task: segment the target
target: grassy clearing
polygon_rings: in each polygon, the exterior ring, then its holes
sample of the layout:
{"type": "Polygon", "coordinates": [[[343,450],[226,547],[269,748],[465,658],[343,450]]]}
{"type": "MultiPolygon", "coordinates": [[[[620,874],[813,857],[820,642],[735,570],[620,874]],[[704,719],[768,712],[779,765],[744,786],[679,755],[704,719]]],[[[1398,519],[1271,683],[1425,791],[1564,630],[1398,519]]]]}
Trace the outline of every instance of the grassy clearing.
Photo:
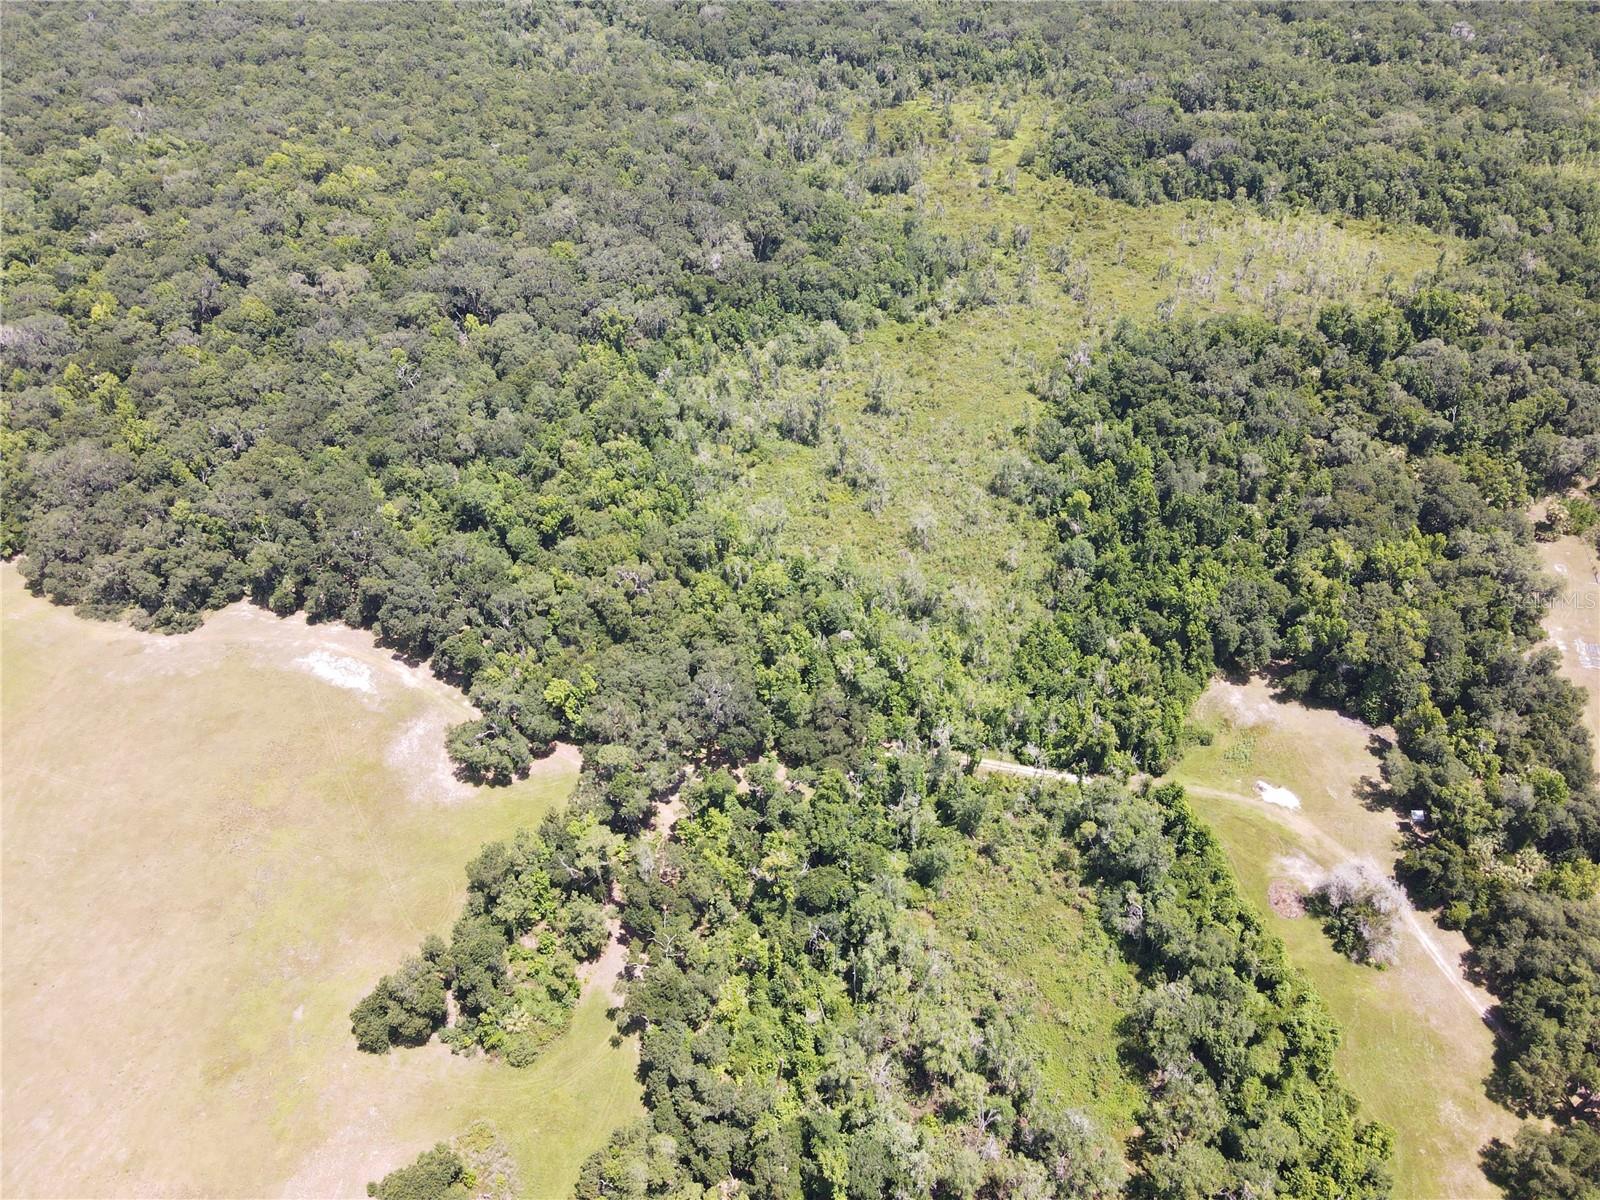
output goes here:
{"type": "Polygon", "coordinates": [[[1022,1034],[1033,1043],[1045,1088],[1064,1107],[1085,1112],[1123,1141],[1132,1135],[1143,1090],[1121,1059],[1119,1024],[1138,997],[1138,983],[1095,917],[1094,904],[1048,867],[1040,846],[1006,845],[996,857],[975,856],[943,883],[940,897],[928,907],[934,933],[977,993],[995,987],[1021,1019],[1022,1034]]]}
{"type": "Polygon", "coordinates": [[[1579,538],[1570,536],[1535,545],[1542,565],[1561,584],[1561,591],[1550,607],[1546,619],[1546,632],[1563,657],[1562,675],[1588,694],[1587,722],[1600,764],[1600,561],[1591,545],[1579,538]]]}
{"type": "MultiPolygon", "coordinates": [[[[1393,813],[1365,806],[1361,798],[1378,774],[1371,729],[1337,714],[1276,700],[1264,682],[1213,685],[1197,708],[1197,719],[1216,732],[1211,745],[1191,749],[1171,775],[1190,788],[1191,802],[1223,842],[1243,890],[1286,944],[1290,959],[1309,975],[1345,1033],[1338,1060],[1341,1073],[1369,1113],[1397,1129],[1396,1196],[1403,1200],[1461,1200],[1498,1194],[1478,1170],[1477,1150],[1487,1139],[1515,1131],[1515,1118],[1486,1099],[1482,1085],[1491,1067],[1494,1036],[1415,936],[1403,937],[1397,965],[1381,971],[1351,963],[1334,951],[1315,918],[1285,919],[1267,905],[1267,889],[1275,879],[1296,883],[1343,860],[1366,857],[1388,874],[1396,855],[1397,827],[1393,813]],[[1274,808],[1254,798],[1257,780],[1292,790],[1302,802],[1298,812],[1274,808]]],[[[1420,929],[1449,960],[1458,960],[1466,941],[1419,914],[1420,929]]],[[[1477,1003],[1488,1003],[1488,995],[1471,989],[1477,1003]]]]}
{"type": "Polygon", "coordinates": [[[879,116],[880,144],[914,146],[922,164],[921,182],[909,193],[883,202],[920,210],[936,228],[953,236],[1003,247],[1021,227],[1028,241],[996,269],[1010,268],[1004,282],[1014,283],[1025,261],[1037,268],[1030,324],[1050,326],[1050,317],[1071,313],[1102,331],[1120,318],[1151,312],[1200,315],[1255,308],[1276,320],[1311,317],[1325,302],[1371,296],[1462,254],[1458,240],[1416,228],[1310,213],[1263,215],[1253,206],[1223,202],[1187,201],[1138,207],[1106,199],[1058,178],[1039,176],[1021,164],[1042,141],[1047,108],[1025,102],[989,112],[973,102],[954,102],[945,109],[921,100],[879,116]],[[1051,261],[1057,248],[1066,251],[1066,271],[1051,261]],[[1085,272],[1080,289],[1062,287],[1085,272]]]}
{"type": "Polygon", "coordinates": [[[569,754],[550,759],[517,787],[480,793],[453,783],[443,759],[441,730],[469,712],[459,694],[377,650],[365,636],[232,607],[194,634],[171,640],[80,619],[27,595],[11,567],[0,571],[3,605],[4,1024],[3,1193],[16,1196],[362,1195],[365,1183],[486,1116],[513,1145],[527,1195],[564,1193],[585,1156],[640,1108],[632,1044],[614,1046],[602,999],[585,1001],[570,1032],[528,1071],[453,1056],[437,1046],[375,1058],[355,1051],[346,1016],[354,1001],[429,931],[446,931],[461,905],[464,864],[482,843],[533,821],[571,792],[577,764],[569,754]]]}
{"type": "MultiPolygon", "coordinates": [[[[923,177],[910,194],[871,201],[887,211],[919,210],[936,228],[970,244],[987,264],[969,280],[952,280],[931,320],[877,325],[823,372],[784,367],[785,393],[814,395],[828,378],[837,430],[816,448],[782,442],[749,472],[728,503],[757,511],[781,529],[780,540],[817,555],[853,555],[876,569],[947,589],[978,626],[1012,632],[1031,615],[1034,586],[1044,570],[1044,531],[987,491],[1001,461],[1022,451],[1032,411],[1029,381],[1059,354],[1095,344],[1118,320],[1254,311],[1289,321],[1305,320],[1329,300],[1373,297],[1460,254],[1459,243],[1424,231],[1304,214],[1265,217],[1243,205],[1195,202],[1141,208],[1104,199],[1063,181],[1016,169],[1025,149],[1036,138],[1042,110],[1017,107],[1020,133],[1000,139],[975,104],[953,103],[948,122],[934,106],[916,102],[877,117],[880,154],[914,153],[923,177]],[[879,486],[854,489],[832,472],[841,454],[867,463],[879,486]],[[893,385],[887,412],[869,412],[869,391],[878,376],[893,385]],[[989,140],[988,162],[972,163],[974,145],[989,140]],[[970,298],[974,285],[988,293],[986,302],[970,298]]],[[[1005,635],[991,644],[997,663],[1007,652],[1005,635]]]]}

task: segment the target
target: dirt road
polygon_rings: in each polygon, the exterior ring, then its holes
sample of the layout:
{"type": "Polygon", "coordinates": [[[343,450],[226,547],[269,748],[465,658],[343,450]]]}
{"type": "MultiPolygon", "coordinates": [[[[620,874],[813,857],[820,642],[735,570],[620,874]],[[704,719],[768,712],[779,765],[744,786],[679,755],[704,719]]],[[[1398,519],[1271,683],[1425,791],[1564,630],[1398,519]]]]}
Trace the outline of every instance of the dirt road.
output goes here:
{"type": "MultiPolygon", "coordinates": [[[[1433,920],[1417,912],[1401,890],[1397,889],[1402,901],[1403,928],[1467,1006],[1499,1035],[1500,1029],[1491,1014],[1492,999],[1468,980],[1462,970],[1459,956],[1448,951],[1430,929],[1433,920]]],[[[1342,844],[1298,810],[1271,808],[1273,818],[1290,827],[1303,842],[1318,849],[1331,866],[1350,861],[1366,861],[1380,877],[1388,877],[1389,871],[1356,849],[1342,844]]],[[[993,773],[1032,778],[1046,778],[1070,783],[1090,780],[1068,771],[1028,765],[984,756],[978,761],[977,774],[993,773]]],[[[1186,792],[1234,802],[1259,810],[1266,809],[1260,799],[1230,791],[1185,783],[1186,792]]],[[[1151,777],[1137,775],[1127,782],[1134,787],[1151,777]]]]}

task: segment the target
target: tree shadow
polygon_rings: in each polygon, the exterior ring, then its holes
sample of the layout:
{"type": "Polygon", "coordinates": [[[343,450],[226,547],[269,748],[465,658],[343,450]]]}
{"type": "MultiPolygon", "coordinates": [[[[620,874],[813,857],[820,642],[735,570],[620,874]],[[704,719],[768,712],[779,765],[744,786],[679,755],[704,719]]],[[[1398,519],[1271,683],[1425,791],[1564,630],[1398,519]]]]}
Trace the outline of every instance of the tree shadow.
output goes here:
{"type": "MultiPolygon", "coordinates": [[[[1229,685],[1241,687],[1247,686],[1251,679],[1259,675],[1267,678],[1272,682],[1274,668],[1270,666],[1260,671],[1254,672],[1239,666],[1234,666],[1226,668],[1219,668],[1215,677],[1221,679],[1229,685]]],[[[1274,687],[1279,686],[1274,682],[1274,687]]]]}
{"type": "Polygon", "coordinates": [[[1408,825],[1402,803],[1379,772],[1379,776],[1365,775],[1358,779],[1351,792],[1366,811],[1377,813],[1387,812],[1396,815],[1398,827],[1404,828],[1408,825]]]}

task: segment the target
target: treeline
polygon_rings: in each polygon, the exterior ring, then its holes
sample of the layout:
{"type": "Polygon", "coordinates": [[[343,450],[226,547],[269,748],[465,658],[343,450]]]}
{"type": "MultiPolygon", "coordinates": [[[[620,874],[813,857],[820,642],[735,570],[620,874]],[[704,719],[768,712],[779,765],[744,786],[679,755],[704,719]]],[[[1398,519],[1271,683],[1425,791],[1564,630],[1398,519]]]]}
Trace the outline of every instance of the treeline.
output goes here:
{"type": "Polygon", "coordinates": [[[963,1004],[907,909],[909,897],[936,883],[952,862],[956,820],[977,820],[982,808],[950,754],[864,755],[852,779],[832,770],[805,782],[779,778],[770,761],[735,776],[718,771],[684,789],[685,810],[671,842],[639,855],[621,880],[624,924],[644,954],[643,976],[630,990],[622,1021],[639,1035],[649,1125],[624,1132],[585,1168],[579,1196],[667,1195],[735,1180],[749,1196],[980,1195],[995,1191],[1060,1196],[1113,1196],[1122,1180],[1122,1163],[1106,1133],[1080,1114],[1056,1111],[1038,1095],[1037,1070],[1022,1051],[1008,1015],[993,1003],[963,1004]]]}
{"type": "MultiPolygon", "coordinates": [[[[1362,1120],[1331,1067],[1337,1035],[1330,1019],[1236,892],[1222,855],[1173,788],[1138,796],[1106,783],[1082,790],[974,780],[948,750],[862,751],[851,772],[783,773],[772,760],[687,780],[675,802],[677,821],[669,841],[654,824],[607,848],[637,969],[620,1021],[639,1036],[648,1120],[623,1130],[584,1166],[579,1196],[668,1196],[735,1183],[751,1196],[879,1195],[1204,1196],[1275,1187],[1306,1195],[1386,1196],[1390,1133],[1362,1120]],[[1018,825],[1052,862],[1057,887],[1095,889],[1094,909],[1141,970],[1143,989],[1125,1047],[1150,1089],[1128,1175],[1119,1141],[1083,1112],[1062,1108],[1041,1087],[1039,1071],[1001,991],[961,983],[913,912],[967,854],[1018,852],[1018,825]]],[[[631,786],[592,782],[586,783],[565,820],[585,829],[639,827],[631,786]]],[[[504,847],[491,847],[472,869],[467,921],[486,907],[486,873],[510,896],[531,890],[524,875],[484,866],[505,860],[504,847]]],[[[547,871],[571,861],[570,850],[541,857],[547,871]]],[[[536,872],[533,892],[551,886],[536,872]]]]}
{"type": "Polygon", "coordinates": [[[1081,83],[1068,94],[1037,165],[1122,199],[1139,202],[1196,198],[1308,204],[1325,211],[1417,223],[1474,237],[1517,238],[1559,258],[1593,230],[1587,223],[1594,183],[1584,167],[1600,144],[1600,124],[1580,99],[1583,81],[1593,81],[1600,50],[1594,6],[1368,6],[1352,11],[1317,5],[1262,5],[1227,24],[1191,16],[1187,37],[1162,36],[1154,27],[1170,13],[1145,13],[1155,52],[1138,70],[1081,83]]]}
{"type": "Polygon", "coordinates": [[[609,936],[602,904],[607,901],[615,838],[592,818],[562,811],[548,815],[537,834],[524,829],[510,842],[489,843],[467,867],[468,897],[448,943],[432,934],[396,973],[383,977],[351,1012],[352,1031],[361,1050],[376,1053],[427,1042],[436,1033],[457,1051],[475,1047],[504,1057],[512,1066],[529,1066],[546,1044],[565,1030],[578,997],[577,962],[598,956],[609,936]]]}
{"type": "Polygon", "coordinates": [[[671,758],[712,745],[741,758],[774,744],[808,762],[934,720],[931,681],[892,669],[924,635],[903,618],[893,586],[772,561],[700,505],[740,470],[729,410],[743,398],[714,393],[702,371],[718,346],[783,335],[797,358],[820,365],[862,324],[936,286],[958,250],[903,223],[876,221],[845,197],[857,168],[841,123],[828,123],[831,153],[801,153],[771,140],[795,104],[781,75],[733,90],[600,17],[571,10],[440,9],[392,8],[112,10],[95,26],[69,8],[22,8],[8,26],[15,86],[8,91],[8,301],[3,552],[20,555],[31,586],[84,612],[179,632],[235,598],[364,627],[466,687],[485,717],[451,736],[454,755],[477,778],[507,779],[560,733],[591,744],[626,743],[658,781],[671,758]],[[304,76],[299,87],[277,86],[287,64],[304,76]]]}
{"type": "MultiPolygon", "coordinates": [[[[1593,1101],[1600,1084],[1600,811],[1581,695],[1557,677],[1555,651],[1536,646],[1549,589],[1526,550],[1528,501],[1591,479],[1600,460],[1600,311],[1600,212],[1590,166],[1600,128],[1576,97],[1594,73],[1597,24],[1592,9],[1361,9],[1352,26],[1331,27],[1327,9],[1273,10],[1293,32],[1250,51],[1250,73],[1145,73],[1072,100],[1034,164],[1131,201],[1228,197],[1411,220],[1476,238],[1468,271],[1393,308],[1326,311],[1311,337],[1221,321],[1195,330],[1121,331],[1087,376],[1067,359],[1041,388],[1056,410],[1037,438],[1044,478],[1004,472],[998,490],[1033,499],[1058,522],[1058,616],[1029,635],[1018,676],[1048,701],[1028,728],[1058,761],[1159,763],[1172,752],[1185,701],[1209,669],[1280,668],[1287,689],[1397,730],[1385,772],[1398,807],[1426,809],[1438,835],[1414,843],[1401,862],[1412,893],[1468,932],[1510,1038],[1500,1052],[1493,1090],[1517,1111],[1558,1117],[1555,1133],[1529,1131],[1489,1155],[1492,1175],[1519,1197],[1591,1195],[1579,1164],[1593,1158],[1593,1101]],[[1101,596],[1120,596],[1134,636],[1100,625],[1101,596]],[[1535,77],[1514,65],[1532,39],[1549,71],[1535,77]],[[1097,688],[1061,682],[1061,668],[1094,677],[1097,688]]],[[[1236,56],[1252,29],[1244,22],[1216,42],[1236,56]]]]}
{"type": "MultiPolygon", "coordinates": [[[[1326,311],[1312,337],[1229,324],[1121,333],[1086,379],[1066,360],[1041,390],[1063,401],[1038,442],[1047,471],[1043,510],[1057,515],[1065,583],[1095,577],[1097,556],[1132,542],[1134,592],[1155,597],[1135,626],[1168,631],[1167,662],[1142,667],[1182,696],[1212,663],[1244,671],[1280,663],[1288,689],[1395,728],[1399,740],[1385,767],[1398,807],[1426,809],[1439,835],[1411,846],[1401,865],[1412,892],[1470,935],[1508,1031],[1493,1086],[1518,1111],[1554,1114],[1565,1123],[1553,1141],[1529,1135],[1495,1151],[1497,1176],[1519,1195],[1581,1194],[1530,1184],[1551,1162],[1582,1155],[1600,1072],[1600,916],[1596,913],[1600,820],[1581,696],[1557,677],[1555,651],[1535,648],[1549,591],[1526,550],[1528,501],[1591,478],[1600,459],[1600,369],[1593,352],[1600,281],[1595,194],[1582,157],[1595,144],[1593,118],[1572,112],[1568,79],[1593,77],[1593,30],[1564,26],[1578,11],[1525,10],[1564,29],[1549,49],[1559,68],[1549,80],[1516,87],[1470,67],[1482,23],[1437,10],[1364,10],[1372,22],[1452,22],[1454,73],[1443,72],[1453,114],[1376,148],[1350,135],[1365,118],[1341,91],[1370,84],[1370,74],[1333,71],[1314,89],[1273,107],[1239,101],[1231,113],[1168,82],[1100,103],[1099,121],[1122,120],[1121,149],[1096,157],[1111,131],[1092,120],[1063,124],[1047,166],[1131,200],[1235,194],[1269,206],[1286,197],[1359,214],[1406,217],[1478,237],[1469,271],[1394,308],[1326,311]],[[1105,469],[1138,491],[1133,503],[1104,489],[1105,469]],[[1197,589],[1213,629],[1177,628],[1192,617],[1197,589]],[[1134,149],[1130,123],[1151,135],[1134,149]]],[[[1106,758],[1105,741],[1078,733],[1085,705],[1134,709],[1124,752],[1146,762],[1170,753],[1181,710],[1156,711],[1119,685],[1110,696],[1055,696],[1044,724],[1066,759],[1106,758]]],[[[1053,666],[1093,652],[1093,623],[1067,612],[1031,635],[1044,652],[1021,660],[1024,683],[1054,685],[1053,666]]],[[[1530,30],[1495,11],[1493,51],[1530,30]]],[[[1247,88],[1279,87],[1293,75],[1266,69],[1247,88]]],[[[1027,496],[1037,484],[1004,477],[1000,489],[1027,496]]]]}
{"type": "Polygon", "coordinates": [[[650,36],[706,62],[752,74],[811,66],[806,82],[818,91],[874,85],[879,101],[892,105],[919,95],[946,99],[959,87],[1036,93],[1050,99],[1045,135],[1024,161],[1125,201],[1238,199],[1406,222],[1514,244],[1596,284],[1595,265],[1583,248],[1592,238],[1593,155],[1600,149],[1600,124],[1584,97],[1600,63],[1599,11],[1591,4],[1365,6],[1265,3],[1230,6],[1228,17],[1186,6],[1142,5],[1107,17],[1091,8],[1002,2],[977,9],[938,5],[885,16],[867,5],[821,4],[790,7],[662,5],[630,15],[650,36]]]}

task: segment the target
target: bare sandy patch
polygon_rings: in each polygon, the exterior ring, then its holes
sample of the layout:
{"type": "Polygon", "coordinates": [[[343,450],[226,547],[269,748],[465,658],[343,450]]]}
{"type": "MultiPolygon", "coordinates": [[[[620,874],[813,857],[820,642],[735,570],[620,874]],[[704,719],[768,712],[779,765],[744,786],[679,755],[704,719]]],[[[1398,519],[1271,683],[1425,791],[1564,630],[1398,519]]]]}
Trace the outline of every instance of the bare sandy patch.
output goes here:
{"type": "Polygon", "coordinates": [[[1269,885],[1267,891],[1267,902],[1274,912],[1287,919],[1297,919],[1305,915],[1305,893],[1297,886],[1288,880],[1274,879],[1269,885]]]}
{"type": "Polygon", "coordinates": [[[554,746],[549,756],[542,761],[541,765],[560,768],[571,772],[575,775],[582,767],[582,754],[580,748],[571,744],[558,742],[554,746]]]}
{"type": "Polygon", "coordinates": [[[1271,863],[1272,870],[1289,881],[1301,891],[1309,892],[1321,882],[1325,874],[1324,869],[1304,854],[1279,855],[1271,863]]]}
{"type": "Polygon", "coordinates": [[[115,658],[114,679],[133,683],[152,676],[194,676],[232,660],[264,668],[308,673],[328,685],[386,701],[413,691],[454,708],[463,720],[478,714],[457,689],[434,676],[425,665],[415,664],[377,643],[371,633],[334,623],[310,623],[303,614],[280,617],[260,607],[240,601],[211,614],[197,631],[177,637],[139,632],[117,623],[85,622],[98,633],[81,633],[85,637],[98,637],[115,658]]]}
{"type": "Polygon", "coordinates": [[[446,714],[430,713],[408,723],[390,742],[384,760],[406,783],[407,794],[416,802],[452,803],[471,797],[474,789],[457,776],[456,769],[445,748],[444,737],[452,722],[446,714]]]}
{"type": "Polygon", "coordinates": [[[686,813],[686,805],[681,796],[681,792],[676,792],[657,808],[653,828],[666,839],[670,839],[676,825],[686,813]]]}
{"type": "Polygon", "coordinates": [[[1270,784],[1262,780],[1257,780],[1255,784],[1256,793],[1259,799],[1269,805],[1291,810],[1298,810],[1302,807],[1299,797],[1290,789],[1270,784]]]}
{"type": "Polygon", "coordinates": [[[295,664],[309,671],[318,678],[334,686],[375,696],[377,690],[371,668],[351,657],[319,649],[295,659],[295,664]]]}

